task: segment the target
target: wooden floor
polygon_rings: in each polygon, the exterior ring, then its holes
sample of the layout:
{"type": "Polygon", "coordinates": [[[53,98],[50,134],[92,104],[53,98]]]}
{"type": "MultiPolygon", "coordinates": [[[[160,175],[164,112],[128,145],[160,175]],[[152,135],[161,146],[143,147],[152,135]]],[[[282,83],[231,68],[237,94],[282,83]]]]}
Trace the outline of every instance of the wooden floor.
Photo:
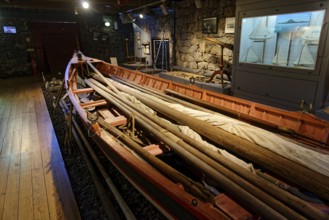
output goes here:
{"type": "Polygon", "coordinates": [[[40,219],[44,220],[51,219],[80,219],[79,212],[66,171],[57,141],[41,89],[41,84],[39,77],[20,77],[20,78],[0,80],[0,219],[6,220],[17,219],[40,219]]]}

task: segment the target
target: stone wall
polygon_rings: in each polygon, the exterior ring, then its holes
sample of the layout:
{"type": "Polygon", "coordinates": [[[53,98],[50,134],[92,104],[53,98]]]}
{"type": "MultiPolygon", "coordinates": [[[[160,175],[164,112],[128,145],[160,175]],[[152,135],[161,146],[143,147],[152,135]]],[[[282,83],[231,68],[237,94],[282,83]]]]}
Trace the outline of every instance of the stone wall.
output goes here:
{"type": "MultiPolygon", "coordinates": [[[[119,63],[124,62],[126,58],[125,39],[128,39],[129,51],[133,51],[134,47],[133,42],[133,31],[132,24],[122,24],[121,20],[115,15],[106,18],[112,23],[110,27],[104,27],[104,16],[95,14],[83,14],[76,16],[72,13],[68,13],[53,11],[48,11],[21,9],[2,9],[0,13],[0,25],[12,25],[16,26],[18,34],[14,35],[0,33],[0,78],[32,74],[31,60],[27,49],[33,47],[33,40],[29,23],[31,21],[40,21],[77,22],[79,28],[80,48],[84,54],[106,60],[112,56],[117,57],[119,63]],[[115,20],[118,25],[118,29],[113,28],[115,20]],[[98,36],[96,41],[95,34],[98,36]]],[[[234,17],[235,9],[235,0],[212,0],[202,1],[202,7],[197,10],[194,0],[185,0],[181,2],[173,2],[173,6],[175,10],[174,15],[164,16],[160,11],[151,16],[150,19],[137,21],[136,22],[140,27],[151,34],[152,39],[161,39],[164,30],[164,38],[169,39],[170,43],[170,66],[177,65],[194,69],[207,70],[211,70],[218,69],[218,58],[220,51],[219,46],[205,41],[204,36],[215,37],[224,42],[233,43],[233,34],[224,34],[225,17],[234,17]],[[202,34],[202,18],[216,16],[219,18],[217,34],[212,34],[208,35],[202,34]]],[[[232,62],[232,53],[228,50],[224,50],[224,61],[232,62]]]]}
{"type": "Polygon", "coordinates": [[[27,20],[23,18],[9,18],[5,19],[3,17],[0,21],[0,28],[4,26],[2,25],[15,26],[18,33],[14,34],[9,34],[3,33],[3,30],[1,30],[0,37],[0,78],[8,77],[14,75],[26,75],[32,74],[32,70],[31,61],[29,54],[26,50],[30,47],[31,35],[27,20]]]}
{"type": "MultiPolygon", "coordinates": [[[[220,46],[205,40],[204,37],[211,37],[223,42],[233,44],[234,40],[234,34],[225,34],[225,17],[235,17],[235,0],[213,0],[201,1],[202,3],[201,8],[196,8],[195,1],[193,0],[184,0],[183,2],[175,4],[175,13],[176,25],[175,29],[176,43],[175,51],[176,65],[192,69],[197,69],[205,71],[211,71],[219,69],[218,65],[220,53],[221,53],[220,46]],[[218,19],[218,29],[216,34],[202,34],[202,18],[217,17],[218,19]]],[[[233,55],[232,51],[224,48],[224,63],[232,63],[233,55]]]]}
{"type": "Polygon", "coordinates": [[[0,12],[0,26],[6,25],[15,26],[17,33],[15,34],[5,34],[1,29],[0,38],[0,78],[14,77],[19,76],[30,75],[32,74],[31,53],[29,50],[33,49],[34,42],[33,41],[30,24],[31,21],[45,21],[43,22],[51,21],[62,22],[60,21],[70,22],[74,21],[74,15],[69,14],[50,11],[37,10],[25,9],[15,9],[3,8],[0,12]]]}
{"type": "MultiPolygon", "coordinates": [[[[171,55],[174,54],[173,40],[174,36],[173,37],[174,31],[173,33],[174,27],[174,19],[172,9],[171,12],[170,10],[168,15],[164,15],[160,8],[158,7],[153,9],[151,13],[144,16],[144,19],[136,19],[135,23],[140,29],[146,33],[148,33],[150,37],[150,41],[154,40],[155,39],[168,39],[170,43],[169,46],[169,66],[172,66],[175,61],[174,60],[175,57],[171,55]]],[[[155,48],[154,49],[151,41],[151,52],[152,59],[153,63],[156,55],[152,53],[153,52],[155,48]]]]}
{"type": "Polygon", "coordinates": [[[117,57],[118,62],[121,63],[125,61],[126,57],[125,50],[126,52],[125,40],[127,37],[128,41],[129,51],[133,50],[133,44],[131,36],[132,30],[132,24],[122,24],[118,16],[105,16],[98,14],[91,14],[89,15],[83,15],[79,16],[78,21],[80,33],[80,44],[81,50],[84,54],[88,56],[93,57],[107,61],[109,61],[109,57],[117,57]],[[107,28],[104,24],[105,20],[110,22],[110,26],[107,28]],[[113,22],[117,22],[118,27],[116,30],[113,22]]]}
{"type": "MultiPolygon", "coordinates": [[[[0,10],[0,27],[7,25],[15,26],[17,30],[17,34],[4,34],[1,29],[0,34],[0,78],[12,77],[24,75],[31,75],[32,71],[31,58],[28,49],[33,47],[34,43],[31,31],[30,22],[34,21],[41,22],[77,22],[79,29],[79,36],[80,48],[85,55],[106,60],[110,57],[113,56],[117,57],[119,62],[123,62],[125,59],[125,41],[123,36],[129,36],[132,32],[132,24],[123,25],[117,16],[106,16],[106,19],[110,21],[111,25],[110,27],[105,27],[104,22],[105,16],[98,14],[81,14],[77,16],[73,13],[65,12],[40,10],[22,9],[4,9],[6,8],[0,10]],[[118,25],[117,31],[114,27],[115,20],[118,25]],[[97,40],[93,40],[95,39],[95,32],[97,36],[97,40]]],[[[130,46],[133,47],[132,40],[130,46]]]]}

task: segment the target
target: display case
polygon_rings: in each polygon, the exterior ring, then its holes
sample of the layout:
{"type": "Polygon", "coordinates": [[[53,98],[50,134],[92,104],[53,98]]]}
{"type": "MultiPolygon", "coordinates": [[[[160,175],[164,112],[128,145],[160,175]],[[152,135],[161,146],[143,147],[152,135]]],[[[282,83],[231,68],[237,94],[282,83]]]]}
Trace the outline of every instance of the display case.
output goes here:
{"type": "Polygon", "coordinates": [[[328,68],[329,62],[329,46],[327,41],[328,35],[328,0],[307,0],[293,1],[279,0],[275,1],[257,0],[236,0],[236,23],[234,48],[232,92],[235,96],[291,110],[307,109],[313,111],[329,105],[328,89],[329,77],[328,68]]]}
{"type": "Polygon", "coordinates": [[[285,66],[293,68],[303,68],[314,69],[317,58],[318,47],[325,13],[325,10],[319,10],[315,11],[309,11],[293,13],[245,18],[242,19],[241,30],[239,62],[272,65],[285,66]]]}

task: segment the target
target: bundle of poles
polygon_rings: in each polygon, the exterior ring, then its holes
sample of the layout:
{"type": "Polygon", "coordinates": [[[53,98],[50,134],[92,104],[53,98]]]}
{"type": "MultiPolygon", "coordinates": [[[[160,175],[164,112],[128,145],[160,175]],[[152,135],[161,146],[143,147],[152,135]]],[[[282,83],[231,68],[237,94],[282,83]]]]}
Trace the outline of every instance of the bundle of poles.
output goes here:
{"type": "MultiPolygon", "coordinates": [[[[143,111],[122,95],[121,91],[134,96],[138,94],[136,98],[157,112],[180,124],[188,126],[200,134],[229,151],[261,166],[286,180],[318,195],[325,200],[329,202],[329,178],[323,175],[265,149],[259,147],[252,143],[206,123],[148,99],[143,93],[148,93],[169,102],[178,102],[193,108],[208,111],[202,108],[164,94],[121,81],[122,84],[118,84],[113,84],[98,71],[92,64],[87,62],[96,73],[93,78],[83,80],[86,84],[116,107],[124,114],[128,116],[133,114],[137,123],[146,130],[158,138],[191,166],[196,168],[213,180],[232,198],[244,207],[256,214],[267,219],[329,219],[328,215],[307,202],[280,188],[260,176],[245,169],[221,155],[209,149],[183,133],[176,127],[150,113],[143,111]],[[131,88],[121,85],[128,84],[131,88]]],[[[150,163],[159,163],[158,159],[147,154],[145,150],[114,127],[100,118],[96,121],[108,132],[117,137],[129,147],[138,153],[150,163]],[[157,162],[150,161],[155,159],[157,162]]],[[[175,181],[186,181],[190,188],[194,183],[178,174],[179,178],[174,177],[175,181]]],[[[193,190],[205,196],[201,199],[209,198],[208,194],[196,187],[193,190]]],[[[168,169],[169,173],[174,171],[168,169]]]]}

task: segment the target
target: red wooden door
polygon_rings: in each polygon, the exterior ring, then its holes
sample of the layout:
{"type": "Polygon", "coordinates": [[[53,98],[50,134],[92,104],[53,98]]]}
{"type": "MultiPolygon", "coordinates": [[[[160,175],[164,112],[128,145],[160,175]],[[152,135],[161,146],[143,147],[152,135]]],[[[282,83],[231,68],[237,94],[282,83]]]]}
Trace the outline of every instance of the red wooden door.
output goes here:
{"type": "Polygon", "coordinates": [[[78,50],[77,28],[75,23],[52,23],[32,22],[31,26],[33,37],[36,60],[37,60],[37,67],[38,73],[42,72],[47,73],[51,73],[64,72],[67,64],[72,56],[74,51],[74,50],[78,50]]]}

